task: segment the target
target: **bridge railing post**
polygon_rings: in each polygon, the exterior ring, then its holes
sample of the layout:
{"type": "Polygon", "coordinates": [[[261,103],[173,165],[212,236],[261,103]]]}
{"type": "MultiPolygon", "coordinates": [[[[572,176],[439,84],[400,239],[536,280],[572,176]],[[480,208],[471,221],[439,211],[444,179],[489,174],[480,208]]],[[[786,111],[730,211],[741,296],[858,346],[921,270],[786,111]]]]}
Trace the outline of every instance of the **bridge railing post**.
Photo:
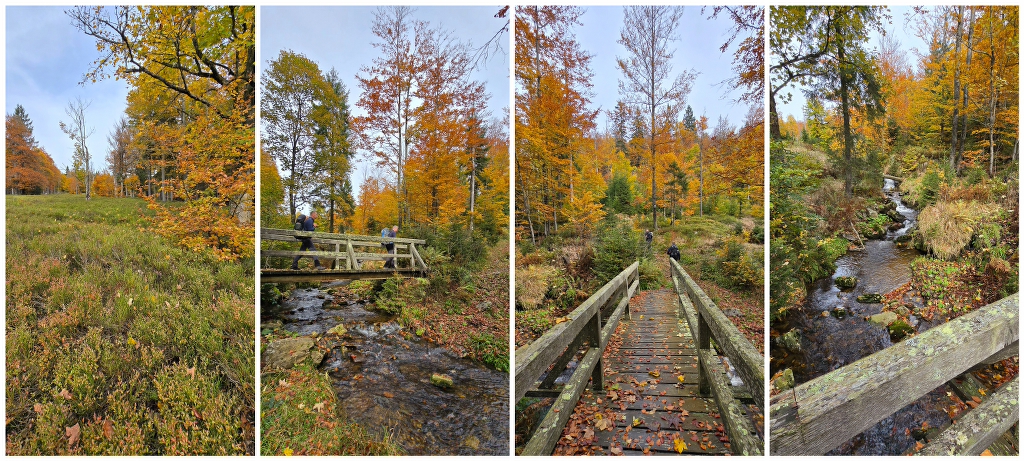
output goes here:
{"type": "Polygon", "coordinates": [[[701,395],[708,395],[710,392],[710,376],[708,376],[708,364],[704,362],[702,351],[710,351],[710,343],[711,331],[704,313],[699,304],[697,305],[698,327],[697,339],[698,353],[698,388],[701,395]]]}
{"type": "MultiPolygon", "coordinates": [[[[601,344],[601,332],[602,328],[601,324],[603,305],[596,310],[594,315],[587,325],[587,334],[590,347],[600,350],[601,344]]],[[[596,365],[591,376],[593,384],[593,390],[599,393],[603,388],[603,359],[599,357],[596,365]]]]}

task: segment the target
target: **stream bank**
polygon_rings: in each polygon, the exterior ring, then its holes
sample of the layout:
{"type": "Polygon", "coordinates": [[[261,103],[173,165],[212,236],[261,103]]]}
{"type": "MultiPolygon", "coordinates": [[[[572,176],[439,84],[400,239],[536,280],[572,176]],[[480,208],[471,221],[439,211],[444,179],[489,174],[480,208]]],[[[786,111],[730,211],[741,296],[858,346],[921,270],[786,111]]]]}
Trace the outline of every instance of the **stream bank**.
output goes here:
{"type": "Polygon", "coordinates": [[[434,345],[404,328],[394,317],[367,308],[368,300],[360,299],[339,282],[317,288],[296,288],[275,309],[264,309],[261,313],[262,328],[282,335],[314,338],[322,355],[317,370],[330,376],[341,416],[379,436],[388,436],[409,455],[505,455],[508,450],[508,375],[434,345]],[[431,382],[431,377],[449,376],[453,384],[449,387],[440,387],[431,382]]]}

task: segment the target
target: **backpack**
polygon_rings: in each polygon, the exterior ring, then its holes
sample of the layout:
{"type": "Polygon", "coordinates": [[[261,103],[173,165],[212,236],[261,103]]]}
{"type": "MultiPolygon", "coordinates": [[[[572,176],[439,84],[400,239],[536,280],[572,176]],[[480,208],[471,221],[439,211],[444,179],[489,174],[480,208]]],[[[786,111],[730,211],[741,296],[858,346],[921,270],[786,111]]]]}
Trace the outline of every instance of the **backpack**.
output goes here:
{"type": "Polygon", "coordinates": [[[302,231],[304,226],[304,223],[307,217],[304,215],[300,213],[296,218],[295,222],[294,223],[294,230],[298,231],[302,231]]]}
{"type": "MultiPolygon", "coordinates": [[[[389,236],[388,230],[387,228],[383,228],[381,234],[382,238],[388,238],[389,236]]],[[[386,247],[387,245],[387,243],[382,241],[381,244],[382,247],[386,247]]]]}

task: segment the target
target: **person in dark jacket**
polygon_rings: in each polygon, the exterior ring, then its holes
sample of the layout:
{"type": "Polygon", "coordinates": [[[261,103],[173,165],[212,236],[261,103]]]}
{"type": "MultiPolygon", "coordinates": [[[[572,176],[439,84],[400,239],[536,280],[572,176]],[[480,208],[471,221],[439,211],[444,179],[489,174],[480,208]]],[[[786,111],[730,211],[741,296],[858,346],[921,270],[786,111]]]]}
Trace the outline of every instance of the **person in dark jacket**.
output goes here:
{"type": "Polygon", "coordinates": [[[667,251],[668,256],[678,262],[680,259],[680,253],[678,248],[674,242],[673,242],[667,251]]]}
{"type": "MultiPolygon", "coordinates": [[[[385,248],[389,254],[395,254],[395,241],[386,241],[385,244],[385,248]]],[[[385,229],[388,238],[396,238],[397,236],[398,226],[396,225],[389,230],[385,229]]],[[[395,258],[388,258],[384,266],[385,268],[389,268],[396,269],[395,258]]]]}
{"type": "MultiPolygon", "coordinates": [[[[316,230],[315,219],[318,218],[318,212],[312,211],[303,222],[302,230],[312,232],[316,230]]],[[[316,251],[311,237],[297,237],[301,242],[299,251],[316,251]]],[[[314,263],[315,270],[324,270],[316,256],[312,256],[314,263]]],[[[302,256],[295,256],[291,268],[293,270],[298,270],[298,262],[302,256]]]]}

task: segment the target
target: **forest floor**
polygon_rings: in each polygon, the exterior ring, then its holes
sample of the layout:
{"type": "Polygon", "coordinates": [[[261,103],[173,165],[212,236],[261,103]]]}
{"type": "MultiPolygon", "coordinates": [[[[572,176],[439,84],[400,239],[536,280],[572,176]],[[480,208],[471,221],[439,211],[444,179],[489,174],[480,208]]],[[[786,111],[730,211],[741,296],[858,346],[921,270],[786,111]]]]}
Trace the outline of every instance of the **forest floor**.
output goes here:
{"type": "Polygon", "coordinates": [[[209,254],[181,249],[154,233],[144,200],[96,197],[86,201],[82,195],[7,196],[6,200],[6,362],[7,368],[6,415],[7,455],[254,455],[254,285],[252,262],[220,262],[209,254]]]}

